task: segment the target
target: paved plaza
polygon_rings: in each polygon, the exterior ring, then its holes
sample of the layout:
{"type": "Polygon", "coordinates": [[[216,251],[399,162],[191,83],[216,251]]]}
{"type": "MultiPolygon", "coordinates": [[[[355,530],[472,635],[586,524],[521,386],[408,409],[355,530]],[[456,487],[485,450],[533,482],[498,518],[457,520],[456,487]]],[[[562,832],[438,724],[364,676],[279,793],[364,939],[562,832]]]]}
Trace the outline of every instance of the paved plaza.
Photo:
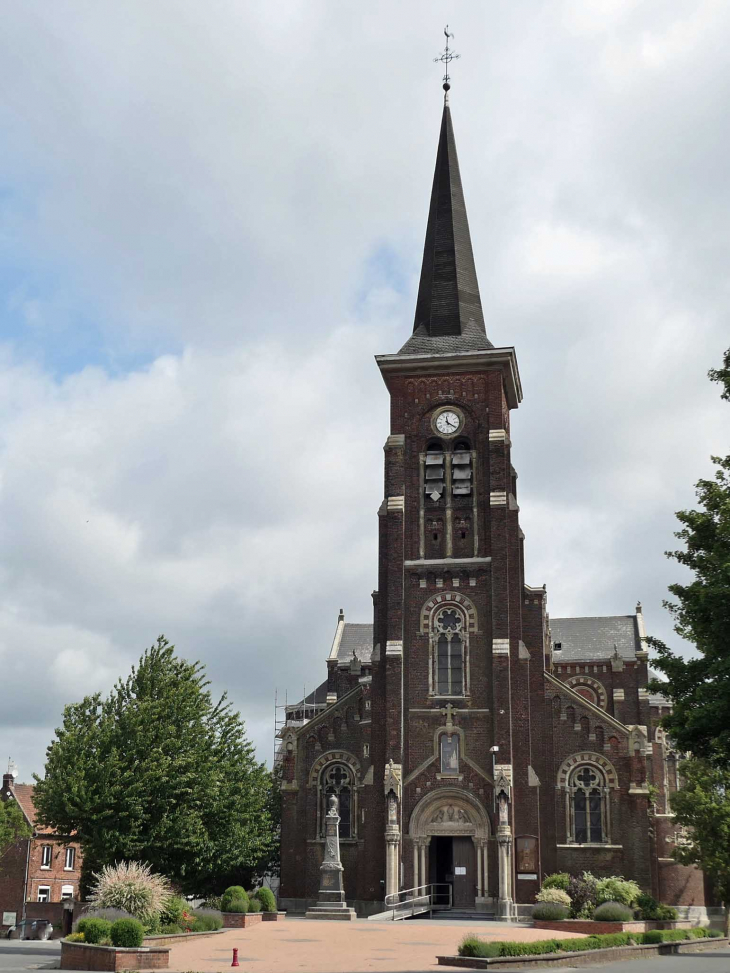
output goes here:
{"type": "MultiPolygon", "coordinates": [[[[536,940],[545,938],[545,931],[518,925],[479,921],[418,920],[397,922],[358,920],[351,922],[286,919],[276,923],[262,923],[245,930],[229,930],[223,935],[174,946],[170,958],[170,969],[180,971],[219,972],[230,967],[233,946],[239,949],[240,973],[259,971],[267,973],[391,973],[443,969],[436,964],[436,955],[454,954],[463,936],[471,932],[490,940],[536,940]]],[[[565,938],[572,936],[582,938],[580,934],[565,934],[565,938]]]]}

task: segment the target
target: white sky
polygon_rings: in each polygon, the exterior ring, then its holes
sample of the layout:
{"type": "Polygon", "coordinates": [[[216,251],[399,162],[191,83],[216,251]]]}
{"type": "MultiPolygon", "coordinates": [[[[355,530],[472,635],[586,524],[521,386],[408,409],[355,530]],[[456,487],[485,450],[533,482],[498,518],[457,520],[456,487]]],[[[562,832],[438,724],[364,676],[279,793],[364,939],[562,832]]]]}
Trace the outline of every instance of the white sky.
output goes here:
{"type": "Polygon", "coordinates": [[[693,482],[711,473],[710,454],[728,453],[728,412],[706,375],[730,342],[728,307],[730,5],[699,0],[404,0],[400,2],[127,0],[0,0],[0,679],[0,751],[15,757],[23,779],[40,770],[64,703],[109,687],[162,631],[185,656],[207,662],[216,690],[227,688],[264,760],[272,755],[274,688],[295,694],[320,682],[340,606],[349,620],[370,621],[388,403],[372,355],[396,351],[411,331],[441,107],[439,53],[447,20],[462,58],[453,68],[452,110],[488,333],[495,345],[515,344],[526,397],[512,423],[529,584],[547,584],[552,615],[628,614],[641,599],[649,630],[678,644],[661,602],[680,569],[662,554],[674,545],[675,510],[693,504],[693,482]]]}

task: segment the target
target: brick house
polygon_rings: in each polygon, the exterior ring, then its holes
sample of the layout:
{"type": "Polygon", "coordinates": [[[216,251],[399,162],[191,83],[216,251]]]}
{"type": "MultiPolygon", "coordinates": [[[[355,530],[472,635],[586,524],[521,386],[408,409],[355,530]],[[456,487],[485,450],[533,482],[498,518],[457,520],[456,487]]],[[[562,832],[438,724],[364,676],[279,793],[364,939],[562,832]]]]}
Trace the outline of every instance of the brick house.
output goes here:
{"type": "Polygon", "coordinates": [[[673,826],[667,798],[676,785],[678,757],[656,725],[668,702],[650,695],[642,606],[626,616],[550,619],[545,586],[530,586],[525,578],[525,538],[519,523],[517,474],[511,462],[510,412],[521,402],[522,390],[514,347],[495,347],[486,335],[447,94],[442,119],[413,332],[398,353],[375,358],[391,400],[390,427],[384,446],[384,498],[378,511],[379,555],[373,624],[349,624],[341,611],[327,662],[327,679],[310,698],[289,707],[281,736],[282,793],[281,904],[298,911],[316,901],[323,853],[325,804],[332,793],[339,797],[342,860],[348,901],[363,915],[380,911],[387,895],[436,883],[451,890],[455,907],[512,917],[533,902],[543,875],[560,870],[631,876],[663,902],[691,906],[706,904],[702,872],[675,864],[670,851],[682,837],[673,826]]]}
{"type": "Polygon", "coordinates": [[[0,926],[0,935],[12,925],[12,916],[18,923],[23,918],[49,918],[58,934],[70,925],[73,903],[78,900],[82,855],[79,845],[36,823],[36,813],[33,801],[34,785],[16,783],[14,771],[10,771],[3,776],[0,800],[16,801],[32,831],[32,837],[15,842],[0,859],[0,911],[3,922],[0,926]]]}

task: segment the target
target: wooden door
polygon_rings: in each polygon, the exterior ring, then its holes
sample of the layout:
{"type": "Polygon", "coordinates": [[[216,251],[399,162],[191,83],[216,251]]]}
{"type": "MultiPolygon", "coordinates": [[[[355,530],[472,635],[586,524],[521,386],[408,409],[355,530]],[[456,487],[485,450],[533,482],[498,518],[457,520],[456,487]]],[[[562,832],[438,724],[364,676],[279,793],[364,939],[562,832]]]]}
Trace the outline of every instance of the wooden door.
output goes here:
{"type": "Polygon", "coordinates": [[[453,837],[453,884],[454,908],[473,909],[475,905],[477,879],[476,868],[476,851],[472,837],[453,837]]]}

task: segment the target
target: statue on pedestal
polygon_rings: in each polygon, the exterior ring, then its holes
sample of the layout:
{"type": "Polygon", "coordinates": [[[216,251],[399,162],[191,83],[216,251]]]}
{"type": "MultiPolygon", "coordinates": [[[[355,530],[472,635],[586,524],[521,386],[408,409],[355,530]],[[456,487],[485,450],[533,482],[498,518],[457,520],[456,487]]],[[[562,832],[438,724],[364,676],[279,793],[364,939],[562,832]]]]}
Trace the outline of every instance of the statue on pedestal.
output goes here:
{"type": "Polygon", "coordinates": [[[317,904],[307,911],[306,918],[321,919],[354,920],[356,916],[354,909],[348,908],[345,899],[343,879],[343,867],[340,859],[339,842],[339,818],[337,797],[333,794],[329,799],[329,807],[325,820],[325,836],[324,857],[320,870],[320,886],[317,904]]]}

